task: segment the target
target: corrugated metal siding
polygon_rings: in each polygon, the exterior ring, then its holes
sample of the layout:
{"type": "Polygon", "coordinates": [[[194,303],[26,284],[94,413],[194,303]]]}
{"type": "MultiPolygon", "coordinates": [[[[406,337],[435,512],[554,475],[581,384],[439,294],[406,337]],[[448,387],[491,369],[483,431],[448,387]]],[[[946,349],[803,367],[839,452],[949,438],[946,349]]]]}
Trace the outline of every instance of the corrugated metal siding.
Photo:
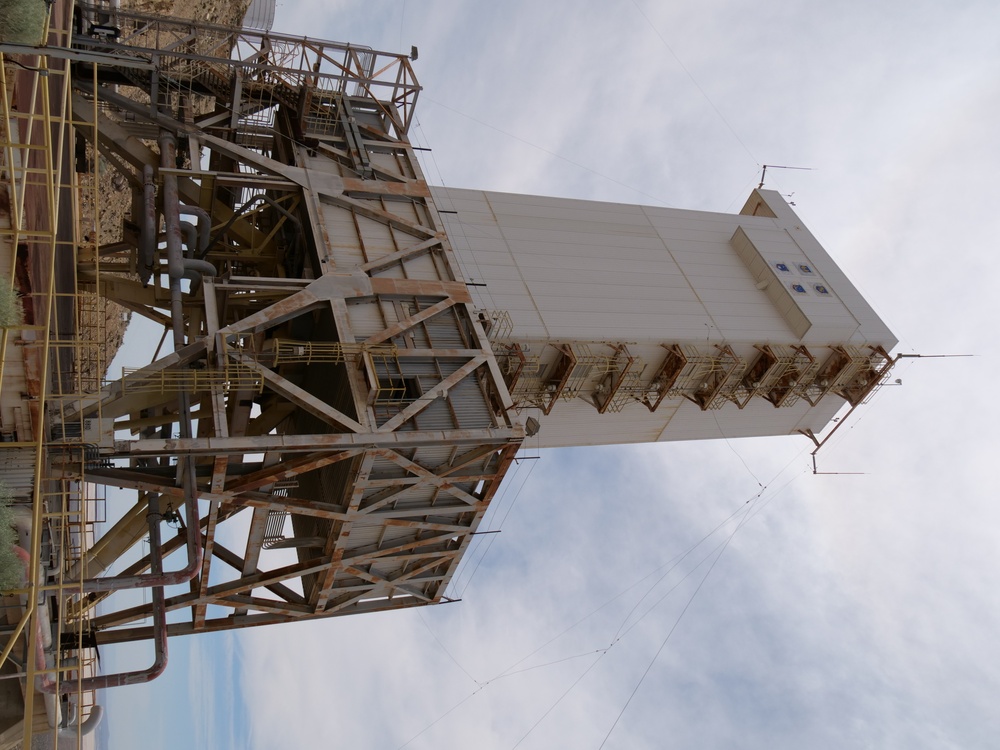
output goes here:
{"type": "Polygon", "coordinates": [[[326,204],[320,204],[329,242],[328,250],[337,269],[351,269],[366,262],[362,253],[357,230],[350,213],[337,206],[326,204]]]}
{"type": "Polygon", "coordinates": [[[460,213],[443,215],[464,272],[489,288],[476,292],[478,300],[511,313],[516,337],[579,340],[606,338],[624,340],[698,339],[710,328],[712,337],[732,342],[788,340],[791,332],[782,312],[764,291],[757,289],[754,276],[728,242],[740,225],[765,240],[768,256],[811,264],[836,296],[833,300],[810,295],[796,301],[816,328],[806,340],[816,342],[853,337],[852,314],[861,322],[866,341],[895,341],[842,273],[791,212],[782,220],[766,218],[440,188],[433,188],[434,199],[460,213]]]}
{"type": "MultiPolygon", "coordinates": [[[[348,314],[352,331],[356,342],[363,341],[369,337],[383,330],[389,325],[396,322],[394,318],[387,320],[377,300],[368,300],[358,303],[352,302],[347,305],[348,314]]],[[[391,306],[386,306],[387,313],[392,310],[391,306]]]]}
{"type": "MultiPolygon", "coordinates": [[[[453,307],[423,323],[431,347],[440,349],[449,348],[466,348],[469,344],[463,337],[457,317],[459,313],[458,309],[453,307]]],[[[421,302],[418,307],[425,309],[432,306],[433,302],[421,302]]]]}
{"type": "MultiPolygon", "coordinates": [[[[438,430],[455,429],[474,429],[494,426],[496,420],[473,374],[452,387],[445,398],[439,398],[426,407],[402,429],[438,430]]],[[[440,383],[465,365],[468,360],[460,358],[434,360],[430,359],[403,358],[387,362],[376,360],[375,368],[380,380],[386,383],[412,379],[416,382],[417,391],[399,404],[384,404],[376,409],[377,423],[383,425],[420,395],[431,392],[440,383]]]]}
{"type": "Polygon", "coordinates": [[[400,163],[395,154],[369,150],[368,155],[371,165],[387,173],[403,177],[400,163]]]}
{"type": "Polygon", "coordinates": [[[27,448],[16,449],[10,448],[0,449],[0,479],[10,491],[13,497],[23,499],[33,497],[35,467],[36,463],[33,449],[27,448]]]}

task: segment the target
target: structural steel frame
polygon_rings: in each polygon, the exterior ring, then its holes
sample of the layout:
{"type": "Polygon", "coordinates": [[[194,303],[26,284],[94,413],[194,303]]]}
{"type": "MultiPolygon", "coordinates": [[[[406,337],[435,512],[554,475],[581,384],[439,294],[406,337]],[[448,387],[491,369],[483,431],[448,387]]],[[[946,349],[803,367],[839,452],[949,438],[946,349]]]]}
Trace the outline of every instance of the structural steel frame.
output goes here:
{"type": "MultiPolygon", "coordinates": [[[[102,456],[115,465],[89,471],[89,482],[124,487],[179,508],[187,492],[171,467],[187,461],[195,466],[197,498],[209,508],[198,524],[203,561],[187,592],[166,598],[166,611],[190,610],[189,622],[171,621],[170,634],[438,603],[523,437],[523,429],[507,412],[512,403],[455,261],[406,134],[419,88],[405,57],[343,45],[119,12],[102,12],[101,21],[122,31],[113,42],[77,33],[75,48],[149,63],[149,67],[97,65],[98,86],[81,80],[73,104],[83,113],[96,100],[96,146],[138,184],[140,171],[153,166],[159,182],[176,178],[181,200],[210,217],[211,240],[198,252],[219,271],[183,296],[183,340],[177,350],[109,385],[68,418],[83,421],[97,415],[137,434],[136,439],[118,440],[102,456]],[[392,405],[377,397],[385,375],[372,363],[388,351],[405,373],[413,362],[439,374],[422,374],[419,395],[392,405]],[[199,164],[198,146],[211,150],[209,166],[166,167],[145,141],[164,132],[188,149],[188,163],[199,164]],[[346,266],[334,260],[327,223],[342,219],[355,226],[356,264],[346,266]],[[283,335],[309,327],[313,352],[305,365],[278,357],[283,335]],[[173,436],[178,390],[190,393],[196,432],[181,438],[173,436]],[[283,545],[263,545],[270,513],[289,513],[294,533],[283,545]],[[240,549],[232,550],[217,538],[227,521],[251,515],[240,549]],[[389,236],[389,248],[367,248],[361,224],[379,224],[389,236]],[[309,367],[336,371],[337,389],[307,385],[309,367]],[[298,561],[268,570],[261,561],[275,548],[295,551],[298,561]],[[421,429],[425,414],[440,409],[451,414],[446,429],[421,429]],[[286,229],[304,235],[303,258],[288,259],[294,239],[286,229]],[[191,99],[214,95],[214,108],[193,115],[191,99]],[[358,333],[353,318],[373,319],[379,331],[358,333]],[[449,346],[440,347],[426,331],[445,328],[449,346]],[[400,306],[417,310],[411,315],[395,314],[400,306]],[[127,96],[128,85],[146,96],[127,96]]],[[[166,291],[157,265],[149,285],[120,276],[93,283],[102,295],[165,325],[166,291]]],[[[134,625],[153,613],[149,604],[108,612],[91,620],[99,644],[152,637],[152,627],[134,625]]],[[[80,567],[88,577],[135,539],[141,514],[131,514],[109,533],[112,539],[80,567]]],[[[152,562],[147,555],[121,575],[139,576],[152,562]]],[[[180,546],[176,538],[163,544],[167,554],[180,546]]]]}
{"type": "MultiPolygon", "coordinates": [[[[439,603],[525,435],[478,312],[473,306],[407,135],[419,89],[407,57],[353,46],[78,5],[74,25],[34,58],[39,142],[7,139],[5,165],[35,150],[49,161],[41,174],[51,217],[60,217],[59,201],[75,201],[80,187],[70,167],[70,143],[118,172],[132,191],[132,210],[117,241],[101,247],[72,232],[81,215],[76,203],[62,226],[20,226],[26,170],[7,170],[15,206],[9,248],[30,240],[35,257],[59,253],[73,278],[68,307],[78,311],[86,300],[112,301],[173,333],[173,349],[119,378],[51,382],[51,374],[91,358],[78,329],[59,332],[56,262],[50,262],[49,293],[34,296],[37,324],[3,331],[5,354],[10,338],[37,331],[40,382],[29,434],[3,448],[32,450],[36,460],[32,560],[41,559],[42,539],[58,525],[55,487],[132,493],[133,505],[99,540],[88,539],[55,575],[43,579],[34,565],[26,592],[30,603],[58,597],[61,628],[75,628],[78,646],[152,639],[155,663],[140,673],[95,677],[82,668],[26,664],[27,683],[40,676],[53,696],[152,679],[166,666],[166,636],[439,603]],[[147,536],[151,550],[114,576],[105,572],[147,536]],[[118,590],[151,588],[152,602],[130,606],[118,590]],[[58,107],[47,101],[56,76],[62,82],[58,107]],[[160,541],[165,519],[180,527],[160,541]],[[187,546],[189,563],[179,570],[176,559],[187,546]]],[[[20,633],[29,654],[49,620],[31,604],[3,656],[13,651],[20,633]]],[[[26,716],[34,716],[36,691],[26,688],[26,716]]],[[[77,507],[73,522],[90,523],[77,507]]]]}

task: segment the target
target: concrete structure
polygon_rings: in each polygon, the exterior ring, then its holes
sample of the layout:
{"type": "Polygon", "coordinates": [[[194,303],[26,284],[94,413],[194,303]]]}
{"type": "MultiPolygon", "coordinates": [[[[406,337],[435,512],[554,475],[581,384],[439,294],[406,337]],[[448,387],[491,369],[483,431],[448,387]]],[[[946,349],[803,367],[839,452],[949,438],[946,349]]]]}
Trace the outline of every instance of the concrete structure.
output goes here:
{"type": "MultiPolygon", "coordinates": [[[[83,350],[52,332],[57,299],[36,294],[33,342],[43,393],[12,427],[9,464],[39,466],[20,491],[34,502],[33,553],[52,529],[53,505],[87,488],[116,487],[134,491],[135,503],[104,537],[64,558],[57,576],[59,628],[90,644],[152,639],[152,666],[135,672],[44,684],[44,693],[63,693],[150,680],[165,667],[168,636],[418,606],[445,600],[449,582],[526,435],[550,446],[818,432],[844,404],[859,404],[888,373],[893,337],[777,193],[756,190],[740,215],[728,215],[428,187],[407,136],[419,90],[408,57],[359,47],[78,5],[76,34],[46,57],[61,61],[63,109],[37,131],[76,145],[76,169],[84,173],[98,151],[131,191],[132,209],[117,242],[102,246],[79,232],[79,215],[48,228],[31,252],[52,254],[52,267],[74,263],[77,287],[60,302],[80,328],[80,294],[97,294],[161,325],[172,343],[150,363],[106,384],[70,375],[83,350]],[[112,576],[105,571],[148,535],[150,554],[112,576]],[[115,591],[151,588],[149,604],[122,606],[115,591]]],[[[49,160],[48,204],[78,205],[66,148],[49,160]]],[[[13,229],[11,246],[43,235],[29,226],[13,229]]],[[[40,144],[7,144],[14,156],[40,144]]]]}

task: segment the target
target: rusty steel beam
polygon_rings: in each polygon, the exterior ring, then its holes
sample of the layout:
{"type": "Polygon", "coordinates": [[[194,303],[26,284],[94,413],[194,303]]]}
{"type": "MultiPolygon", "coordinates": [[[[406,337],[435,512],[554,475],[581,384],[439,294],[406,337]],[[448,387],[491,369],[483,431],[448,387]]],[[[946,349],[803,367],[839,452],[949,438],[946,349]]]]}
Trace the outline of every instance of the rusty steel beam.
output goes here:
{"type": "Polygon", "coordinates": [[[380,558],[393,556],[399,552],[407,552],[436,544],[449,544],[455,535],[453,531],[429,537],[365,552],[358,551],[351,556],[343,558],[342,565],[355,565],[368,562],[380,558]]]}
{"type": "Polygon", "coordinates": [[[395,463],[407,471],[423,478],[443,491],[464,502],[474,506],[480,499],[473,496],[456,486],[454,481],[438,476],[424,467],[392,450],[379,450],[379,455],[395,463]]]}
{"type": "Polygon", "coordinates": [[[448,524],[409,520],[393,518],[383,520],[384,526],[391,526],[443,532],[451,532],[457,535],[465,534],[470,532],[470,527],[463,525],[448,524]]]}
{"type": "MultiPolygon", "coordinates": [[[[332,564],[322,577],[317,579],[312,592],[310,592],[310,601],[317,610],[322,610],[327,600],[327,590],[332,584],[334,577],[341,565],[350,537],[353,521],[331,523],[330,533],[324,550],[325,554],[330,555],[332,564]]],[[[364,495],[365,483],[371,473],[375,460],[375,453],[367,452],[362,460],[358,468],[348,504],[347,514],[349,518],[356,517],[364,495]]]]}
{"type": "MultiPolygon", "coordinates": [[[[399,597],[392,600],[379,599],[366,602],[359,599],[350,609],[344,608],[334,612],[320,612],[309,615],[294,616],[266,613],[257,615],[227,616],[206,620],[204,627],[197,629],[192,622],[169,623],[166,628],[169,637],[279,624],[306,620],[323,619],[340,616],[371,613],[428,605],[423,600],[412,597],[399,597]]],[[[148,627],[137,627],[101,631],[96,634],[97,645],[103,645],[148,640],[152,635],[152,629],[148,627]]]]}
{"type": "Polygon", "coordinates": [[[425,594],[415,587],[405,585],[404,583],[396,579],[389,579],[353,566],[346,566],[343,571],[356,576],[372,584],[376,590],[387,588],[401,591],[406,594],[420,598],[428,602],[432,602],[432,597],[425,594]]]}
{"type": "Polygon", "coordinates": [[[419,477],[417,482],[413,483],[406,481],[400,481],[396,485],[388,487],[370,496],[366,499],[364,507],[359,508],[359,513],[365,515],[369,514],[393,502],[412,490],[419,488],[423,485],[429,483],[427,477],[419,477]]]}
{"type": "MultiPolygon", "coordinates": [[[[221,544],[216,542],[213,549],[213,554],[226,564],[236,570],[241,571],[245,569],[245,561],[238,555],[221,544]]],[[[297,604],[306,604],[306,599],[290,588],[279,582],[270,582],[263,587],[290,603],[297,604]]],[[[254,567],[249,574],[255,575],[261,572],[254,567]]]]}
{"type": "MultiPolygon", "coordinates": [[[[355,566],[346,566],[345,570],[356,576],[369,581],[373,584],[374,589],[364,590],[334,602],[323,611],[330,613],[340,611],[374,593],[383,591],[386,587],[401,591],[406,595],[415,596],[429,603],[434,602],[434,597],[419,593],[410,586],[403,585],[427,571],[440,566],[443,561],[437,560],[400,575],[390,580],[382,576],[363,571],[355,566]]],[[[433,583],[441,577],[435,576],[430,578],[422,579],[420,582],[433,583]]]]}
{"type": "Polygon", "coordinates": [[[440,248],[447,236],[440,234],[391,253],[379,257],[359,266],[357,270],[372,275],[390,266],[416,257],[426,252],[431,252],[436,248],[440,248]]]}
{"type": "Polygon", "coordinates": [[[227,484],[225,492],[230,493],[237,493],[250,491],[275,482],[290,479],[300,475],[356,456],[361,450],[346,450],[333,453],[318,453],[286,460],[259,470],[250,474],[234,476],[227,484]]]}
{"type": "Polygon", "coordinates": [[[420,323],[430,319],[454,306],[458,301],[449,297],[396,323],[379,332],[368,337],[363,343],[369,347],[391,339],[414,327],[420,323]]]}
{"type": "MultiPolygon", "coordinates": [[[[258,570],[258,565],[263,546],[269,513],[266,509],[254,508],[250,525],[246,535],[246,540],[242,567],[238,569],[241,576],[249,576],[258,570]]],[[[234,614],[245,614],[246,609],[237,609],[234,614]]]]}
{"type": "MultiPolygon", "coordinates": [[[[209,509],[208,522],[205,527],[202,541],[203,547],[202,564],[198,579],[195,585],[200,596],[204,597],[207,593],[208,584],[210,577],[210,571],[214,550],[216,527],[218,522],[220,507],[220,502],[212,502],[209,509]]],[[[207,607],[199,605],[194,608],[193,617],[196,624],[204,624],[207,607]]]]}
{"type": "Polygon", "coordinates": [[[266,493],[250,492],[242,492],[232,498],[233,503],[255,508],[270,510],[285,510],[298,515],[308,516],[335,521],[347,521],[353,518],[343,507],[319,501],[315,501],[289,496],[278,497],[266,493]]]}
{"type": "Polygon", "coordinates": [[[446,467],[439,467],[440,470],[435,470],[438,476],[445,477],[474,463],[482,458],[491,457],[498,453],[497,449],[493,446],[479,447],[456,456],[450,461],[446,467]]]}
{"type": "Polygon", "coordinates": [[[339,429],[360,433],[367,431],[361,424],[285,378],[247,356],[230,353],[230,358],[260,375],[268,387],[297,406],[309,412],[328,424],[339,429]]]}
{"type": "MultiPolygon", "coordinates": [[[[211,604],[217,599],[233,594],[239,594],[257,588],[265,588],[270,585],[313,573],[317,573],[329,567],[331,562],[329,556],[325,556],[287,566],[271,571],[265,571],[211,586],[204,597],[199,593],[188,593],[167,598],[165,604],[167,612],[188,608],[200,603],[211,604]]],[[[141,605],[96,617],[91,622],[95,629],[104,629],[121,625],[147,617],[149,605],[141,605]]]]}
{"type": "Polygon", "coordinates": [[[434,505],[415,508],[408,508],[381,510],[366,514],[370,519],[395,518],[403,519],[413,517],[463,515],[470,513],[484,513],[488,506],[488,502],[480,501],[473,506],[465,503],[449,505],[444,505],[437,501],[434,505]]]}
{"type": "Polygon", "coordinates": [[[445,297],[453,299],[457,303],[472,304],[472,297],[465,282],[446,280],[407,279],[399,279],[387,277],[372,277],[368,279],[373,294],[379,296],[420,297],[445,297]]]}
{"type": "MultiPolygon", "coordinates": [[[[314,610],[306,604],[296,604],[287,602],[237,594],[233,594],[222,597],[218,597],[209,603],[221,606],[231,606],[244,609],[251,609],[261,612],[284,614],[298,617],[302,615],[311,614],[314,610]]],[[[195,626],[204,626],[203,620],[195,626]]]]}
{"type": "Polygon", "coordinates": [[[415,417],[438,399],[446,397],[449,391],[460,382],[473,374],[488,359],[488,355],[481,355],[474,358],[447,377],[422,396],[407,406],[384,424],[378,428],[377,432],[391,432],[415,417]]]}
{"type": "Polygon", "coordinates": [[[344,177],[342,181],[342,191],[352,197],[405,197],[425,199],[430,198],[430,190],[426,182],[413,180],[405,182],[392,182],[361,179],[344,177]]]}
{"type": "Polygon", "coordinates": [[[426,227],[372,205],[365,201],[352,198],[342,193],[331,193],[320,194],[321,202],[327,202],[351,210],[364,217],[393,228],[420,239],[430,239],[435,237],[438,231],[438,227],[426,227]]]}
{"type": "Polygon", "coordinates": [[[356,433],[305,435],[271,435],[223,438],[171,439],[150,438],[115,442],[115,456],[122,457],[241,454],[279,451],[283,453],[301,453],[342,449],[352,451],[374,448],[406,449],[445,444],[453,444],[461,446],[487,444],[500,446],[511,443],[520,444],[524,436],[524,426],[516,424],[510,427],[419,431],[362,434],[356,433]]]}

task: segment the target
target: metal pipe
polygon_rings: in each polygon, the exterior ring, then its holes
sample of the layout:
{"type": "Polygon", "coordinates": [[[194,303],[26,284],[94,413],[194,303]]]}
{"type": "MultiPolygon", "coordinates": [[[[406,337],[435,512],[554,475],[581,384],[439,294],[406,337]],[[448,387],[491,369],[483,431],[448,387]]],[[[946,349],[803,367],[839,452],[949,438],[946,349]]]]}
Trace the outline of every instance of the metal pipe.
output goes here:
{"type": "Polygon", "coordinates": [[[189,222],[180,222],[184,246],[185,250],[184,254],[185,258],[192,258],[197,250],[198,244],[197,229],[195,225],[189,222]]]}
{"type": "MultiPolygon", "coordinates": [[[[208,247],[210,241],[211,231],[211,217],[208,211],[197,206],[192,206],[185,204],[181,204],[179,208],[180,215],[185,215],[196,216],[198,219],[198,251],[202,251],[208,247]]],[[[188,257],[195,257],[195,253],[194,249],[189,247],[190,252],[188,257]]]]}
{"type": "MultiPolygon", "coordinates": [[[[178,571],[166,573],[159,571],[147,574],[125,575],[88,579],[71,584],[84,592],[100,592],[131,588],[157,587],[185,583],[194,578],[201,568],[202,556],[197,484],[193,460],[190,456],[181,456],[178,460],[179,479],[183,488],[186,520],[186,541],[188,564],[178,571]]],[[[163,175],[163,210],[165,219],[168,272],[170,279],[172,327],[175,350],[185,346],[181,281],[184,276],[177,176],[166,171],[163,175]]],[[[192,434],[190,400],[187,392],[181,391],[178,395],[179,414],[178,421],[182,438],[190,438],[192,434]]],[[[176,162],[176,138],[167,131],[162,131],[159,139],[162,167],[172,169],[176,162]]],[[[153,499],[150,495],[148,502],[152,505],[153,499]]]]}
{"type": "Polygon", "coordinates": [[[86,736],[90,734],[98,727],[102,720],[104,711],[101,705],[96,704],[91,707],[90,715],[82,724],[76,725],[72,724],[60,730],[58,734],[60,739],[75,739],[77,735],[86,736]]]}
{"type": "MultiPolygon", "coordinates": [[[[154,642],[154,659],[152,664],[145,669],[90,677],[79,680],[64,680],[58,686],[50,680],[40,685],[39,690],[48,695],[73,693],[149,682],[162,674],[167,664],[167,627],[164,589],[162,585],[152,586],[152,611],[154,642]]],[[[159,510],[159,497],[150,494],[147,518],[149,527],[150,547],[150,578],[162,577],[162,556],[160,530],[162,515],[159,510]]],[[[100,715],[96,721],[100,721],[100,715]]]]}
{"type": "MultiPolygon", "coordinates": [[[[162,206],[165,228],[168,274],[170,279],[172,320],[173,324],[175,349],[179,346],[178,337],[183,341],[183,316],[180,285],[174,283],[183,277],[182,235],[179,217],[179,195],[176,175],[163,172],[162,206]]],[[[161,167],[172,169],[176,166],[176,139],[172,134],[164,130],[158,139],[161,158],[161,167]]]]}
{"type": "Polygon", "coordinates": [[[183,273],[182,277],[192,281],[190,292],[195,294],[204,276],[214,278],[217,274],[216,268],[212,263],[193,257],[201,245],[199,238],[199,231],[195,225],[189,222],[180,222],[183,249],[182,256],[183,273]]]}
{"type": "Polygon", "coordinates": [[[147,164],[143,168],[143,221],[140,232],[139,255],[138,270],[143,286],[147,286],[152,274],[158,231],[156,205],[156,196],[153,167],[147,164]]]}
{"type": "Polygon", "coordinates": [[[210,278],[214,278],[217,274],[215,266],[208,261],[192,258],[184,258],[183,263],[185,273],[190,274],[198,273],[199,281],[204,275],[210,278]]]}
{"type": "MultiPolygon", "coordinates": [[[[213,279],[216,275],[216,267],[209,262],[194,257],[199,247],[203,246],[207,239],[208,229],[201,232],[202,238],[200,242],[197,228],[190,222],[180,222],[185,248],[183,261],[184,277],[191,281],[190,294],[196,294],[205,275],[213,279]]],[[[207,222],[199,221],[200,225],[207,226],[207,222]]],[[[180,210],[181,215],[185,213],[183,205],[180,210]]]]}

